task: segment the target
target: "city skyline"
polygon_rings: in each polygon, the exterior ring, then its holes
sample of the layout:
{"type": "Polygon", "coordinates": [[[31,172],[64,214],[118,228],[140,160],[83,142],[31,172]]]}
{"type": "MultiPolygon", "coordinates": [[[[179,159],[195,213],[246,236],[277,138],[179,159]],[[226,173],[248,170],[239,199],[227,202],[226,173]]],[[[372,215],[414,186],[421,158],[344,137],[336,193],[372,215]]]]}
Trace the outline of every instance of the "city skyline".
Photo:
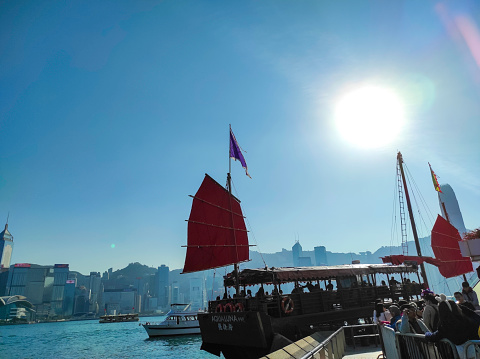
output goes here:
{"type": "Polygon", "coordinates": [[[106,2],[98,3],[0,3],[0,32],[2,55],[0,62],[0,133],[0,218],[7,220],[15,242],[11,261],[41,264],[70,263],[70,270],[85,273],[123,267],[134,261],[155,267],[162,264],[175,269],[183,267],[191,199],[206,172],[223,185],[228,171],[229,123],[244,154],[251,180],[239,162],[232,162],[233,193],[241,200],[251,244],[260,252],[271,253],[292,247],[297,239],[308,251],[319,245],[333,252],[362,252],[400,243],[391,233],[396,181],[396,153],[401,150],[408,170],[433,216],[418,224],[419,237],[428,236],[439,208],[428,163],[439,177],[440,184],[449,183],[455,192],[467,230],[477,228],[480,187],[478,142],[480,106],[477,100],[480,88],[479,23],[480,5],[474,2],[369,3],[349,1],[331,4],[315,1],[279,3],[275,1],[214,4],[207,2],[106,2]],[[396,114],[385,112],[375,127],[353,111],[356,103],[345,96],[362,90],[362,96],[374,93],[376,98],[361,98],[377,111],[385,103],[398,110],[396,114]],[[339,127],[339,114],[355,121],[339,127]],[[387,131],[378,134],[374,131],[394,118],[387,131]]]}

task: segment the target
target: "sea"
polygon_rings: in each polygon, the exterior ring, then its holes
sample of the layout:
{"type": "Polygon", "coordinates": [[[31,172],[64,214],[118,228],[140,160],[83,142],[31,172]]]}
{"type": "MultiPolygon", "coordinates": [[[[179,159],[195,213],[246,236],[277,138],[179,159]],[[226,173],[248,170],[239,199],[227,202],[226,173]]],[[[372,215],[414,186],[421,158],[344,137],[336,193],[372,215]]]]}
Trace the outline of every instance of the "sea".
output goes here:
{"type": "Polygon", "coordinates": [[[139,322],[113,323],[100,323],[96,320],[73,321],[41,323],[0,326],[0,359],[7,359],[75,359],[86,358],[90,359],[103,358],[134,358],[213,359],[218,357],[200,349],[202,341],[200,335],[179,336],[168,338],[149,338],[144,328],[139,323],[162,321],[166,317],[141,317],[139,322]]]}

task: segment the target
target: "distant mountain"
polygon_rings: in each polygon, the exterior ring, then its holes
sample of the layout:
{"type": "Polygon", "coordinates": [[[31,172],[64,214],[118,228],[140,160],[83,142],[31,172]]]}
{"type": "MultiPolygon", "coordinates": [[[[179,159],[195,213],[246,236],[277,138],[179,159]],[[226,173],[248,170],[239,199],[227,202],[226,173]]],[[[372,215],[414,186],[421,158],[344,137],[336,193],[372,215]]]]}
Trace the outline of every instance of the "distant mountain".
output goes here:
{"type": "Polygon", "coordinates": [[[112,279],[123,277],[133,281],[136,278],[141,277],[145,277],[150,275],[154,275],[157,271],[157,268],[150,267],[146,265],[143,265],[137,262],[128,264],[125,268],[117,270],[112,273],[112,279]]]}

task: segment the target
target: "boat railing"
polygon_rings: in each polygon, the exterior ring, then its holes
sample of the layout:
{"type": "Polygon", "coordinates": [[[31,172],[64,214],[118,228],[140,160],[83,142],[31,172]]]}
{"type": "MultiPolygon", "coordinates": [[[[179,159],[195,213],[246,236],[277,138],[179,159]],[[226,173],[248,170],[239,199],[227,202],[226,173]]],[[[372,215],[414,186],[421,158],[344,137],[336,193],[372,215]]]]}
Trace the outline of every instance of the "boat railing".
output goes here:
{"type": "Polygon", "coordinates": [[[345,336],[344,327],[341,327],[321,343],[301,357],[301,359],[322,358],[343,358],[346,348],[346,343],[345,336]]]}
{"type": "Polygon", "coordinates": [[[467,358],[480,358],[480,340],[469,340],[464,346],[464,357],[467,358]]]}
{"type": "Polygon", "coordinates": [[[334,310],[361,307],[372,305],[377,298],[398,300],[400,298],[404,298],[408,299],[419,295],[422,287],[418,284],[396,284],[392,287],[384,286],[375,287],[371,286],[361,286],[349,288],[341,288],[331,291],[321,290],[309,292],[262,296],[249,298],[245,297],[236,297],[211,301],[209,304],[209,312],[256,311],[264,312],[274,317],[282,317],[288,315],[296,315],[323,312],[334,310]],[[293,312],[286,312],[285,307],[285,302],[289,297],[293,302],[293,312]]]}
{"type": "MultiPolygon", "coordinates": [[[[408,333],[404,334],[397,332],[390,328],[385,326],[373,324],[365,324],[363,325],[353,325],[341,327],[332,334],[320,344],[317,334],[313,334],[310,338],[305,338],[293,344],[299,346],[302,350],[307,352],[300,359],[327,358],[342,358],[346,352],[347,346],[353,345],[353,349],[355,352],[355,340],[360,340],[363,346],[371,344],[372,338],[375,342],[376,346],[379,338],[384,358],[393,359],[467,359],[480,358],[480,340],[471,340],[466,342],[463,346],[463,353],[457,352],[457,346],[447,339],[443,339],[438,342],[434,343],[427,342],[424,335],[408,333]],[[307,349],[306,342],[310,347],[314,345],[314,349],[307,349]]],[[[279,351],[286,351],[281,348],[278,352],[278,357],[287,357],[279,351]]]]}
{"type": "Polygon", "coordinates": [[[420,334],[404,333],[395,332],[395,349],[392,348],[393,343],[389,342],[387,347],[387,341],[383,340],[386,352],[395,350],[398,354],[400,358],[423,359],[450,358],[453,359],[463,359],[458,354],[456,346],[452,342],[447,339],[443,339],[435,343],[427,342],[424,335],[420,334]]]}

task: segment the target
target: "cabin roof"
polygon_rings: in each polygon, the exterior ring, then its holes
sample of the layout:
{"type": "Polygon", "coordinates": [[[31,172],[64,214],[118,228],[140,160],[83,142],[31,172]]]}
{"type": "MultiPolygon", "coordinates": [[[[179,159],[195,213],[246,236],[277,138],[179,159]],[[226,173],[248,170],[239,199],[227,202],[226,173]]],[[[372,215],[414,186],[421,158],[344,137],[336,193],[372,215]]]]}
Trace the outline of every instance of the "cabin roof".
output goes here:
{"type": "MultiPolygon", "coordinates": [[[[350,265],[320,266],[310,267],[292,267],[249,269],[242,270],[239,274],[240,285],[253,285],[263,283],[284,282],[307,281],[333,279],[337,277],[345,277],[358,275],[381,274],[408,273],[417,272],[417,267],[410,265],[371,264],[352,264],[350,265]]],[[[234,285],[234,272],[227,274],[225,280],[225,284],[229,286],[234,285]]]]}

